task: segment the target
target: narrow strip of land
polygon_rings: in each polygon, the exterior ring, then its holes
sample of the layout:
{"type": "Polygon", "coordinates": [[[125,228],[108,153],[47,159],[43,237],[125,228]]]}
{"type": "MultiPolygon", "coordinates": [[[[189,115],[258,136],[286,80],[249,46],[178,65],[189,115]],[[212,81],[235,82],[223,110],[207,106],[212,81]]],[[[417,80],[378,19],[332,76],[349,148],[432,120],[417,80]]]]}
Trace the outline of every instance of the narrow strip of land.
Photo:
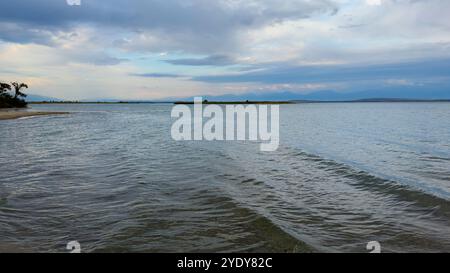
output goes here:
{"type": "MultiPolygon", "coordinates": [[[[290,104],[295,104],[295,102],[287,101],[210,101],[203,101],[202,104],[209,105],[213,104],[218,105],[254,105],[252,104],[261,105],[269,105],[290,104]]],[[[196,102],[189,101],[187,102],[181,101],[173,103],[176,105],[194,105],[195,103],[196,102]]]]}
{"type": "Polygon", "coordinates": [[[1,111],[0,109],[0,120],[5,120],[16,119],[26,117],[44,116],[53,115],[57,115],[70,114],[67,112],[36,112],[16,111],[1,111]]]}

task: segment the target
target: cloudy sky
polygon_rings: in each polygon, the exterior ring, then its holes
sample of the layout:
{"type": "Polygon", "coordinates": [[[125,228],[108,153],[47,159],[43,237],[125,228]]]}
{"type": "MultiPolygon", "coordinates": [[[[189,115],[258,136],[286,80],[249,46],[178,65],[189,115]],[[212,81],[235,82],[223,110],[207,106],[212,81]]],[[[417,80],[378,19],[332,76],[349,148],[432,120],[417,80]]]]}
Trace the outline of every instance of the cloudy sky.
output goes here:
{"type": "Polygon", "coordinates": [[[68,5],[66,0],[16,0],[0,2],[0,81],[26,81],[31,87],[30,93],[65,99],[141,99],[145,100],[210,95],[239,94],[245,97],[246,93],[273,94],[287,92],[298,94],[313,94],[318,92],[331,91],[345,94],[379,89],[382,95],[391,90],[403,90],[426,97],[428,90],[440,90],[450,98],[450,1],[446,0],[179,0],[82,0],[79,6],[68,5]]]}

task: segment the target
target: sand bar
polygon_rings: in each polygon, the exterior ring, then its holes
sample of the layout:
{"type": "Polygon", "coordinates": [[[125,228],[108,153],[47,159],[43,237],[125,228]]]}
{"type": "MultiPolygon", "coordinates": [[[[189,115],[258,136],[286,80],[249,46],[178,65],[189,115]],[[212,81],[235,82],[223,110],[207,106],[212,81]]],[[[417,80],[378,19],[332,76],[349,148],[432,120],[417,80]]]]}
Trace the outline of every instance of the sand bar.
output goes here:
{"type": "Polygon", "coordinates": [[[55,115],[70,114],[67,112],[43,112],[41,111],[37,112],[17,111],[0,110],[0,120],[5,120],[16,119],[26,117],[45,116],[51,115],[55,115]]]}

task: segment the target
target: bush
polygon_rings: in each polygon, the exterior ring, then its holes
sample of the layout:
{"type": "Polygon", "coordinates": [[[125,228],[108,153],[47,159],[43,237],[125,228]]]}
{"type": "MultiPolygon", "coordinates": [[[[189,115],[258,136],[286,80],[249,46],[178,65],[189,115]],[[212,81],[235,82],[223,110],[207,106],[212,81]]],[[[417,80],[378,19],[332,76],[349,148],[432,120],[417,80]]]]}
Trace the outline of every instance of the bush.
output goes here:
{"type": "Polygon", "coordinates": [[[27,102],[24,100],[19,98],[15,98],[8,94],[1,94],[0,97],[0,108],[22,108],[27,106],[27,102]]]}

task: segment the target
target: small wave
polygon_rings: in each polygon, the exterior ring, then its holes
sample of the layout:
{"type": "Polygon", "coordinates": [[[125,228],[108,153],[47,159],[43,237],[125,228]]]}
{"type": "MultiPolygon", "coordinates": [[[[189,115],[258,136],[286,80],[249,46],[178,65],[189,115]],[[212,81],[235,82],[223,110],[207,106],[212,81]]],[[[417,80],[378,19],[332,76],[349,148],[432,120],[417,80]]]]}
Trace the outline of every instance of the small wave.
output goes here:
{"type": "Polygon", "coordinates": [[[245,155],[250,153],[243,149],[231,153],[232,162],[221,165],[222,176],[224,187],[237,203],[254,211],[294,237],[321,251],[365,251],[363,243],[374,239],[374,234],[381,240],[389,241],[385,248],[391,251],[401,250],[402,242],[395,240],[398,231],[407,234],[415,234],[416,241],[409,242],[409,246],[402,251],[408,251],[446,249],[450,247],[450,235],[444,231],[450,222],[450,208],[447,200],[393,180],[382,178],[368,172],[343,163],[305,152],[295,148],[281,147],[277,153],[252,155],[251,162],[245,155]],[[430,242],[426,245],[422,243],[426,240],[430,242]]]}
{"type": "Polygon", "coordinates": [[[23,117],[16,119],[19,120],[25,120],[37,118],[37,116],[29,116],[27,117],[23,117]]]}
{"type": "MultiPolygon", "coordinates": [[[[355,167],[329,159],[324,158],[304,152],[300,152],[294,148],[287,148],[286,153],[294,157],[298,157],[304,160],[314,162],[318,164],[318,168],[330,171],[338,176],[341,176],[347,178],[354,183],[355,186],[378,192],[382,194],[386,194],[398,196],[399,198],[420,203],[423,203],[423,205],[435,207],[445,205],[441,208],[450,210],[450,205],[449,200],[439,195],[435,195],[415,187],[412,187],[396,180],[383,178],[364,170],[359,169],[355,167]]],[[[434,189],[434,191],[438,191],[440,189],[434,189]]]]}

